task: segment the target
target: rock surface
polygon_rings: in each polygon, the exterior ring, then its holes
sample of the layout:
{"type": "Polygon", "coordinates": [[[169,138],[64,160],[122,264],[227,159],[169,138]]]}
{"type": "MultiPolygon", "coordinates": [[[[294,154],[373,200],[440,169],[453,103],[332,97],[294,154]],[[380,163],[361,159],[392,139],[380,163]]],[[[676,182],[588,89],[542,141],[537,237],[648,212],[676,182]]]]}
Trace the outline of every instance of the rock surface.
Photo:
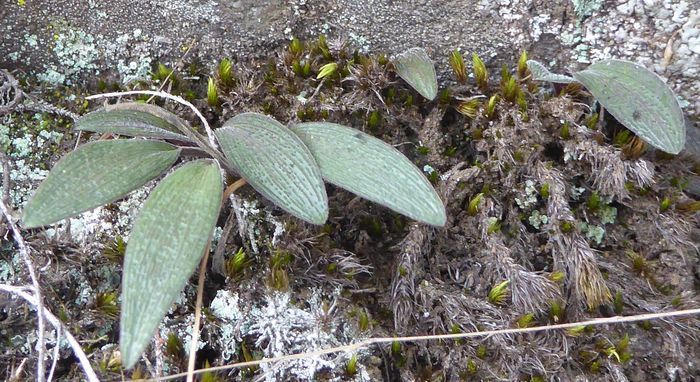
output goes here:
{"type": "Polygon", "coordinates": [[[360,49],[396,53],[413,46],[422,46],[430,49],[441,73],[448,72],[447,57],[452,49],[479,53],[488,64],[498,67],[502,62],[510,62],[523,49],[528,49],[533,57],[556,67],[572,69],[609,57],[629,59],[643,64],[671,82],[673,88],[683,97],[685,109],[695,116],[700,110],[700,83],[697,79],[700,72],[700,2],[696,0],[640,0],[620,1],[578,0],[564,2],[548,0],[468,0],[417,1],[410,4],[390,1],[341,1],[295,0],[290,2],[241,0],[237,1],[186,0],[85,2],[37,0],[31,1],[6,2],[0,10],[0,25],[5,36],[0,43],[0,66],[7,68],[19,67],[32,72],[49,82],[62,82],[91,77],[108,67],[124,80],[146,75],[154,62],[175,62],[194,41],[196,54],[205,65],[212,65],[224,56],[243,59],[253,56],[262,56],[287,42],[292,36],[305,37],[326,34],[331,38],[348,39],[360,49]]]}

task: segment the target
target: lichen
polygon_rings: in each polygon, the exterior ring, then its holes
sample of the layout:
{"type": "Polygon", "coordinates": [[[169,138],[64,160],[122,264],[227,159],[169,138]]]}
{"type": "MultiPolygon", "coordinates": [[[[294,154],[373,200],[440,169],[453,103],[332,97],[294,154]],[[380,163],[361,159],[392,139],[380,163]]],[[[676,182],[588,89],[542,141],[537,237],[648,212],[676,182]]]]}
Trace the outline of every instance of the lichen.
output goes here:
{"type": "Polygon", "coordinates": [[[581,232],[585,234],[586,238],[593,241],[596,245],[600,245],[602,243],[605,233],[605,228],[595,225],[593,225],[583,222],[580,225],[581,232]]]}
{"type": "MultiPolygon", "coordinates": [[[[352,331],[338,318],[328,321],[321,321],[327,313],[324,308],[322,302],[325,298],[320,290],[314,290],[308,300],[308,306],[306,310],[292,304],[291,294],[274,292],[265,296],[265,305],[252,309],[241,328],[242,336],[253,336],[256,340],[255,344],[262,347],[265,357],[272,357],[301,352],[307,352],[345,344],[352,340],[358,340],[359,334],[352,331]]],[[[290,377],[301,380],[314,380],[316,373],[324,369],[332,370],[338,367],[337,363],[328,357],[316,356],[288,362],[282,365],[265,364],[261,365],[263,380],[272,381],[290,377]]],[[[329,297],[337,298],[337,294],[329,297]]]]}
{"type": "Polygon", "coordinates": [[[608,224],[614,224],[617,216],[617,208],[604,204],[606,205],[602,206],[598,212],[600,219],[601,224],[605,225],[608,224]]]}
{"type": "Polygon", "coordinates": [[[540,229],[542,226],[547,224],[549,220],[547,216],[542,214],[537,210],[534,210],[528,219],[529,223],[536,229],[540,229]]]}
{"type": "Polygon", "coordinates": [[[221,356],[223,360],[228,361],[235,357],[238,352],[239,341],[237,336],[238,332],[237,327],[244,316],[239,307],[239,298],[238,294],[223,290],[219,290],[209,307],[213,315],[221,321],[219,327],[219,336],[218,341],[221,351],[221,356]]]}
{"type": "Polygon", "coordinates": [[[94,36],[81,30],[71,29],[66,29],[58,32],[54,35],[54,42],[52,50],[56,57],[60,63],[60,67],[54,65],[47,67],[45,72],[37,75],[39,80],[55,85],[70,85],[81,75],[89,71],[93,72],[97,70],[97,62],[99,53],[94,36]]]}
{"type": "Polygon", "coordinates": [[[579,21],[581,21],[590,16],[595,12],[599,10],[603,4],[603,1],[599,0],[573,0],[574,10],[579,21]]]}
{"type": "MultiPolygon", "coordinates": [[[[352,343],[369,336],[470,331],[476,328],[509,328],[529,314],[536,325],[589,318],[612,306],[611,291],[625,291],[613,308],[627,314],[666,310],[674,301],[653,289],[669,284],[683,292],[683,303],[696,304],[692,281],[691,256],[683,257],[693,223],[674,208],[675,200],[685,200],[684,191],[667,185],[666,174],[688,173],[678,159],[655,160],[649,153],[640,160],[623,160],[604,129],[595,132],[580,124],[590,113],[587,94],[561,96],[540,83],[541,92],[530,92],[528,79],[518,80],[524,99],[517,107],[502,99],[487,117],[479,106],[469,118],[453,112],[452,100],[474,96],[470,86],[449,87],[444,103],[423,101],[401,82],[393,81],[391,70],[372,55],[354,57],[354,52],[332,52],[333,59],[348,58],[337,67],[349,67],[353,80],[317,82],[292,71],[283,50],[266,65],[250,62],[231,91],[220,91],[221,107],[206,114],[213,126],[242,111],[263,110],[286,122],[303,105],[306,119],[322,110],[329,121],[366,127],[368,110],[380,110],[385,118],[372,132],[403,152],[430,176],[448,211],[448,227],[434,231],[332,186],[327,189],[331,214],[327,225],[318,228],[291,218],[246,188],[224,203],[220,223],[233,213],[237,225],[223,244],[221,227],[216,229],[214,244],[224,245],[224,262],[232,261],[232,253],[246,252],[236,273],[220,276],[207,272],[199,357],[217,366],[246,359],[292,354],[352,343]],[[661,253],[652,267],[673,272],[656,272],[659,282],[648,282],[649,265],[634,273],[625,254],[631,248],[643,255],[661,253]],[[271,290],[269,280],[276,258],[283,260],[284,291],[271,290]],[[489,288],[508,279],[508,291],[502,302],[488,301],[489,288]],[[674,204],[659,216],[659,196],[672,195],[674,204]],[[571,125],[570,136],[562,137],[558,132],[564,123],[571,125]],[[475,195],[482,195],[475,212],[467,208],[475,195]],[[594,192],[600,197],[594,209],[586,203],[594,192]],[[247,71],[255,66],[265,67],[264,74],[247,71]]],[[[357,352],[357,374],[352,378],[345,368],[352,354],[336,354],[227,372],[225,379],[296,380],[343,380],[418,379],[420,371],[439,370],[444,380],[477,379],[481,380],[560,376],[565,379],[608,377],[613,373],[603,368],[593,375],[581,354],[612,338],[621,338],[619,330],[630,330],[631,347],[652,341],[671,349],[679,365],[695,355],[691,341],[682,340],[683,333],[697,333],[697,320],[658,322],[662,330],[644,331],[631,325],[564,338],[553,332],[531,334],[536,347],[523,346],[520,336],[494,336],[480,341],[405,343],[390,355],[376,346],[357,352]]],[[[121,261],[100,256],[103,247],[117,232],[126,236],[140,207],[156,181],[121,200],[72,220],[73,236],[54,234],[52,242],[33,232],[34,247],[50,248],[56,255],[49,272],[41,273],[47,293],[62,292],[75,325],[86,328],[80,337],[93,342],[91,359],[113,350],[118,321],[98,322],[90,305],[96,292],[117,290],[121,261]],[[100,228],[99,220],[113,225],[100,228]],[[66,280],[51,279],[53,273],[66,280]]],[[[163,340],[172,335],[184,341],[183,350],[189,351],[196,287],[192,277],[168,313],[144,358],[152,363],[158,356],[163,340]]],[[[40,132],[17,135],[13,125],[7,132],[12,152],[34,150],[43,142],[62,139],[40,132]],[[13,146],[13,138],[29,137],[13,146]]],[[[0,258],[0,278],[21,279],[22,265],[13,248],[6,245],[0,258]]],[[[163,372],[183,372],[182,352],[164,354],[163,372]]],[[[30,350],[26,327],[11,327],[17,348],[30,350]]],[[[635,359],[624,365],[612,361],[618,373],[640,370],[635,359]]],[[[120,43],[140,44],[146,35],[129,33],[120,43]]],[[[325,62],[305,44],[304,57],[320,65],[325,62]]],[[[492,87],[479,92],[487,96],[501,94],[497,79],[491,80],[492,87]]],[[[205,82],[181,78],[182,82],[203,93],[205,82]]],[[[122,58],[126,67],[136,60],[132,51],[122,58]]],[[[205,102],[204,94],[194,94],[195,102],[205,102]]],[[[18,158],[33,167],[35,158],[18,158]]],[[[503,14],[516,20],[515,12],[503,14]]],[[[18,349],[10,357],[21,357],[18,349]]]]}
{"type": "Polygon", "coordinates": [[[515,201],[520,209],[526,210],[537,202],[537,198],[538,192],[535,187],[535,183],[531,180],[526,180],[525,185],[524,192],[522,197],[516,197],[515,201]]]}

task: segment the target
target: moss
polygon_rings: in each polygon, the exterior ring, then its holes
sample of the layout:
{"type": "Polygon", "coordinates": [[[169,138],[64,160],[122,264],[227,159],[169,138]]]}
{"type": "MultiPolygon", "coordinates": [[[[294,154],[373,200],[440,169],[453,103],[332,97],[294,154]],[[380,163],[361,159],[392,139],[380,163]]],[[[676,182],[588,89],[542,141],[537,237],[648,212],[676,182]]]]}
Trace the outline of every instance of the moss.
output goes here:
{"type": "MultiPolygon", "coordinates": [[[[341,49],[323,38],[306,44],[294,39],[276,59],[239,65],[260,66],[260,72],[232,74],[234,86],[226,85],[221,62],[208,73],[202,64],[195,68],[201,80],[181,79],[177,91],[201,106],[207,103],[207,76],[216,83],[220,102],[205,115],[215,127],[242,109],[263,111],[286,123],[296,111],[299,120],[326,120],[359,127],[364,125],[408,155],[440,190],[453,226],[428,232],[383,208],[352,208],[361,201],[334,187],[327,188],[331,209],[330,223],[318,228],[294,220],[267,205],[239,203],[235,210],[245,216],[230,237],[224,256],[224,275],[208,273],[206,297],[216,295],[208,310],[206,353],[223,363],[237,357],[250,360],[266,356],[264,330],[278,330],[293,313],[305,318],[294,324],[313,323],[316,334],[340,336],[346,327],[352,336],[325,344],[332,346],[360,337],[359,330],[396,333],[394,322],[398,309],[389,287],[395,277],[411,283],[408,333],[451,331],[495,325],[527,327],[545,321],[560,323],[596,315],[578,296],[576,274],[597,275],[615,292],[609,300],[599,299],[617,314],[639,301],[656,310],[685,303],[678,296],[685,286],[673,286],[647,258],[616,256],[630,248],[651,248],[661,254],[684,239],[680,233],[652,240],[657,224],[683,228],[677,215],[688,214],[696,203],[681,193],[687,173],[674,157],[652,163],[653,155],[644,155],[638,159],[674,179],[666,183],[657,176],[652,187],[631,178],[623,180],[631,199],[614,199],[599,189],[594,172],[595,161],[586,158],[591,147],[616,153],[632,142],[608,137],[596,141],[573,127],[595,123],[582,105],[590,100],[579,86],[563,86],[561,99],[555,93],[533,96],[538,86],[529,80],[521,59],[512,75],[506,66],[499,87],[482,84],[485,90],[463,85],[443,88],[442,99],[430,102],[415,96],[407,86],[397,82],[386,57],[341,49]],[[507,283],[501,287],[505,271],[520,275],[538,276],[546,286],[553,285],[562,294],[536,302],[533,282],[507,283]],[[330,63],[338,64],[319,90],[313,72],[330,63]],[[286,229],[274,246],[267,245],[276,231],[271,220],[282,220],[286,229]],[[240,291],[236,304],[218,294],[232,290],[240,291]],[[507,256],[488,246],[496,242],[513,251],[507,256]],[[422,122],[433,110],[437,116],[436,128],[422,122]],[[566,251],[557,250],[557,242],[579,244],[592,255],[571,244],[566,251]],[[366,266],[373,274],[347,272],[348,267],[366,266]],[[221,311],[233,312],[240,305],[240,318],[224,318],[221,311]],[[405,253],[398,244],[409,242],[417,255],[405,253]],[[515,295],[532,302],[532,308],[522,309],[515,295]],[[314,304],[309,296],[323,294],[326,304],[314,304]],[[424,132],[437,133],[442,142],[422,138],[424,132]],[[663,215],[657,214],[665,197],[671,202],[663,215]],[[415,230],[428,237],[423,241],[408,235],[415,230]],[[649,237],[636,236],[641,223],[649,237]],[[394,264],[406,255],[414,263],[394,264]],[[462,178],[453,186],[449,177],[458,174],[462,178]],[[336,75],[358,79],[340,82],[336,75]],[[340,289],[335,302],[330,291],[340,289]],[[261,321],[270,325],[252,330],[261,321]],[[289,303],[278,303],[286,295],[289,303]]],[[[405,371],[413,373],[433,365],[449,375],[482,380],[494,373],[503,379],[534,379],[550,376],[538,369],[515,375],[504,364],[523,355],[517,346],[491,348],[492,340],[471,347],[437,342],[425,349],[406,343],[388,359],[390,379],[405,371]],[[449,350],[461,363],[442,364],[440,356],[449,350]]],[[[611,342],[595,345],[601,334],[584,327],[567,332],[566,357],[544,340],[532,363],[559,373],[564,367],[588,378],[608,378],[607,362],[631,362],[630,347],[619,346],[624,335],[611,332],[611,342]],[[558,354],[555,365],[540,354],[558,354]],[[585,349],[592,357],[578,356],[585,349]]],[[[111,294],[117,286],[75,282],[69,288],[47,279],[47,287],[72,291],[62,318],[84,323],[84,315],[74,302],[85,304],[98,293],[111,294]],[[84,295],[74,294],[75,288],[93,289],[84,295]]],[[[183,317],[191,317],[192,285],[163,326],[175,330],[162,333],[187,341],[183,317]]],[[[110,248],[107,255],[78,260],[86,269],[93,260],[108,265],[113,279],[123,254],[113,232],[100,242],[110,248]]],[[[139,204],[118,202],[106,209],[115,213],[114,226],[125,227],[139,204]]],[[[30,151],[38,132],[14,143],[16,131],[8,129],[11,150],[30,151]]],[[[317,375],[331,379],[346,378],[345,359],[317,375]]],[[[630,334],[654,342],[659,333],[648,323],[630,334]]],[[[367,366],[369,352],[357,354],[356,375],[358,380],[367,366]]],[[[49,122],[25,123],[41,131],[51,129],[57,121],[39,116],[49,122]]],[[[263,368],[244,372],[251,378],[262,378],[274,372],[263,368]]],[[[687,281],[686,268],[664,263],[667,268],[687,281]]],[[[284,373],[301,370],[300,363],[281,366],[284,373]]],[[[103,328],[107,338],[115,338],[114,328],[103,328]]],[[[310,348],[301,346],[283,350],[296,353],[310,348]]],[[[0,275],[10,275],[9,265],[3,265],[0,275]]],[[[113,84],[105,79],[98,87],[108,89],[113,84]]],[[[624,166],[632,166],[637,159],[625,158],[624,166]]],[[[87,328],[85,338],[100,338],[87,328]]],[[[66,259],[57,256],[57,264],[65,267],[66,259]]],[[[276,379],[295,379],[282,373],[276,379]]],[[[150,80],[138,86],[154,86],[150,80]]]]}

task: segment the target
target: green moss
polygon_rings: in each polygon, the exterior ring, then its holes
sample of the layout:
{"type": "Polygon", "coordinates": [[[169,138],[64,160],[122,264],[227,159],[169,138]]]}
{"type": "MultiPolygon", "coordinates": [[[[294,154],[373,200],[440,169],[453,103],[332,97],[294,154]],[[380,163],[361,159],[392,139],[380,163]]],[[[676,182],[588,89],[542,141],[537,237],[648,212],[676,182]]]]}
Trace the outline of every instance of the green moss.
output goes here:
{"type": "Polygon", "coordinates": [[[623,311],[624,303],[622,293],[621,291],[617,291],[614,296],[613,299],[613,308],[614,312],[618,315],[621,315],[623,311]]]}
{"type": "Polygon", "coordinates": [[[529,73],[528,66],[527,67],[528,56],[527,51],[523,50],[519,58],[517,68],[517,73],[519,78],[522,79],[526,77],[529,73]]]}
{"type": "Polygon", "coordinates": [[[355,376],[357,373],[357,357],[356,355],[352,355],[350,359],[347,363],[345,369],[347,375],[351,377],[355,376]]]}
{"type": "Polygon", "coordinates": [[[488,354],[488,349],[485,344],[481,344],[477,347],[476,352],[476,356],[481,359],[485,359],[488,354]]]}
{"type": "Polygon", "coordinates": [[[166,353],[172,357],[180,357],[184,354],[184,350],[182,342],[178,336],[174,333],[169,333],[166,340],[166,353]]]}
{"type": "Polygon", "coordinates": [[[570,126],[568,121],[567,120],[562,126],[559,131],[559,135],[562,139],[567,140],[568,140],[571,138],[570,131],[570,126]]]}
{"type": "Polygon", "coordinates": [[[371,113],[370,114],[367,120],[367,127],[371,130],[375,130],[379,127],[382,120],[382,117],[380,112],[376,110],[371,113]]]}
{"type": "Polygon", "coordinates": [[[291,54],[296,57],[301,56],[303,52],[303,44],[298,38],[294,37],[290,43],[289,47],[288,49],[291,54]]]}
{"type": "Polygon", "coordinates": [[[535,317],[534,313],[528,313],[519,317],[516,323],[519,328],[525,328],[533,326],[535,317]]]}
{"type": "Polygon", "coordinates": [[[661,201],[659,205],[659,210],[661,213],[665,212],[670,208],[671,204],[671,199],[667,196],[661,200],[661,201]]]}
{"type": "Polygon", "coordinates": [[[460,83],[466,83],[467,79],[467,73],[465,64],[462,56],[460,52],[455,49],[450,56],[450,64],[457,79],[460,83]]]}
{"type": "Polygon", "coordinates": [[[472,64],[474,73],[474,77],[477,85],[481,91],[486,91],[488,88],[488,73],[486,67],[484,63],[476,53],[472,53],[472,64]]]}
{"type": "Polygon", "coordinates": [[[489,302],[495,305],[499,305],[505,302],[508,292],[508,286],[510,282],[509,280],[506,280],[492,287],[488,294],[488,298],[489,302]]]}
{"type": "Polygon", "coordinates": [[[599,194],[595,191],[593,191],[589,197],[586,204],[589,210],[593,212],[597,211],[600,208],[601,204],[601,198],[599,194]]]}
{"type": "Polygon", "coordinates": [[[483,193],[479,193],[470,199],[468,206],[468,210],[467,211],[470,216],[474,216],[478,213],[480,205],[484,195],[483,193]]]}

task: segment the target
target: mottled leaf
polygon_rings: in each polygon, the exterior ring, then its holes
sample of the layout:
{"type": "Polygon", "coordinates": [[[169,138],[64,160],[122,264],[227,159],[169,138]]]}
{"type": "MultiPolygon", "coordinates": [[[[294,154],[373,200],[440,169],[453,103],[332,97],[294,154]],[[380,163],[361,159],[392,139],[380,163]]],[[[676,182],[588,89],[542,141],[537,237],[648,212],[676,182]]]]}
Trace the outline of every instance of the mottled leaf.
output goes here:
{"type": "Polygon", "coordinates": [[[559,83],[566,84],[570,83],[575,82],[574,78],[564,75],[556,74],[549,71],[544,65],[537,61],[533,60],[527,60],[527,66],[531,73],[533,80],[539,81],[543,81],[555,83],[559,83]]]}
{"type": "Polygon", "coordinates": [[[581,82],[606,110],[627,128],[651,145],[659,149],[672,154],[677,154],[684,148],[686,137],[686,129],[682,111],[676,97],[673,92],[657,75],[640,65],[632,62],[620,60],[606,60],[590,65],[587,69],[573,74],[577,81],[581,82]]]}
{"type": "Polygon", "coordinates": [[[420,170],[407,158],[395,148],[380,140],[355,129],[336,124],[335,123],[299,123],[290,130],[296,133],[311,151],[319,166],[324,179],[336,185],[412,218],[436,226],[444,226],[446,219],[445,207],[436,192],[420,170]]]}
{"type": "Polygon", "coordinates": [[[161,174],[177,160],[181,149],[165,142],[146,140],[110,140],[85,144],[61,159],[54,167],[24,208],[23,222],[26,227],[34,227],[50,224],[104,204],[117,200],[161,174]]]}
{"type": "Polygon", "coordinates": [[[398,75],[403,79],[420,94],[427,99],[432,100],[436,97],[438,88],[437,79],[433,61],[429,57],[426,51],[422,48],[412,48],[392,58],[392,62],[398,75]]]}
{"type": "Polygon", "coordinates": [[[103,133],[110,133],[128,136],[137,136],[153,138],[170,139],[184,141],[190,141],[187,137],[180,133],[181,129],[187,126],[183,120],[166,110],[157,106],[139,103],[123,103],[111,106],[86,114],[76,122],[75,129],[103,133]]]}
{"type": "Polygon", "coordinates": [[[222,181],[219,166],[215,161],[204,159],[190,162],[180,167],[163,179],[146,200],[134,224],[127,246],[124,262],[122,285],[122,299],[120,329],[120,347],[123,364],[128,368],[133,366],[150,341],[159,323],[178,296],[196,267],[206,249],[218,217],[222,195],[222,181]]]}
{"type": "Polygon", "coordinates": [[[328,204],[325,188],[320,171],[312,155],[299,138],[288,129],[270,117],[254,113],[243,113],[227,121],[224,126],[215,132],[222,149],[234,168],[250,185],[264,196],[289,213],[313,224],[324,224],[328,215],[328,204]]]}

